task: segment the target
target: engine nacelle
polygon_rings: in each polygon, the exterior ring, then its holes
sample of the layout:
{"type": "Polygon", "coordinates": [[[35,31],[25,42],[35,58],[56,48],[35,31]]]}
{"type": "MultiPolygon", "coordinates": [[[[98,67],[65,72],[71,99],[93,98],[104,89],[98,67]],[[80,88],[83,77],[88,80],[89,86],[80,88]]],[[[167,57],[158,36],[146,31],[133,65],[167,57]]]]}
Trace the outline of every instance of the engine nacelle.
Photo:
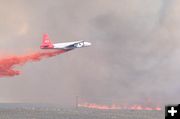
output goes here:
{"type": "Polygon", "coordinates": [[[79,48],[84,46],[84,42],[80,42],[76,44],[75,43],[75,47],[79,48]]]}

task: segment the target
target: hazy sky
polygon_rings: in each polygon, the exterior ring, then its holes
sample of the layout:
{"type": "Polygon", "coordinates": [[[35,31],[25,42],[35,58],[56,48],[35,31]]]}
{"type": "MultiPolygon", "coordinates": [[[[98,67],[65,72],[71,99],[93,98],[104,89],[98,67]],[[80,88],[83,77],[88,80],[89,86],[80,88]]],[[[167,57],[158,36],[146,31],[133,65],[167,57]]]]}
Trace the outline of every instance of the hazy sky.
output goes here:
{"type": "Polygon", "coordinates": [[[25,54],[31,50],[39,51],[39,47],[43,33],[48,33],[53,42],[63,42],[79,40],[83,40],[92,42],[92,47],[74,50],[64,54],[38,62],[29,63],[23,66],[15,67],[23,72],[21,75],[14,77],[0,78],[0,102],[52,102],[61,104],[72,105],[76,95],[95,101],[108,100],[119,102],[125,101],[130,102],[143,101],[149,98],[158,103],[173,103],[180,100],[179,91],[180,93],[180,13],[180,0],[88,0],[12,0],[0,0],[0,12],[1,16],[0,23],[0,57],[2,58],[7,54],[25,54]]]}

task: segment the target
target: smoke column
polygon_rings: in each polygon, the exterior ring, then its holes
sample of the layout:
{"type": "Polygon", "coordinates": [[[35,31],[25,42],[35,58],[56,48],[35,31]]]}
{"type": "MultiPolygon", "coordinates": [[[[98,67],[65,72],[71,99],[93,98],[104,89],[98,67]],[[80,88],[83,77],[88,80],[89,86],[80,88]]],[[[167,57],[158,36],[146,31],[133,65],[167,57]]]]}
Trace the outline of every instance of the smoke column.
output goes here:
{"type": "Polygon", "coordinates": [[[25,63],[39,61],[43,59],[43,58],[47,58],[55,56],[65,52],[67,51],[59,50],[55,50],[57,51],[39,52],[41,51],[37,52],[24,55],[17,56],[15,55],[16,56],[11,56],[3,58],[0,58],[0,78],[2,77],[6,77],[18,75],[22,72],[19,71],[14,69],[15,66],[20,65],[24,65],[25,63]]]}

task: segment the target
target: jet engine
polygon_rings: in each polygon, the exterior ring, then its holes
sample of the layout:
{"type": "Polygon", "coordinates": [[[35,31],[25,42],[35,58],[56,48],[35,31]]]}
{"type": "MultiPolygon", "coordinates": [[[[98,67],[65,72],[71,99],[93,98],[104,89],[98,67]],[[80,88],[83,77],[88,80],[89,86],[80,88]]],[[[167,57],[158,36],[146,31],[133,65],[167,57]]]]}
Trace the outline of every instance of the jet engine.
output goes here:
{"type": "Polygon", "coordinates": [[[84,42],[80,42],[76,44],[75,43],[75,47],[79,48],[84,46],[84,42]]]}

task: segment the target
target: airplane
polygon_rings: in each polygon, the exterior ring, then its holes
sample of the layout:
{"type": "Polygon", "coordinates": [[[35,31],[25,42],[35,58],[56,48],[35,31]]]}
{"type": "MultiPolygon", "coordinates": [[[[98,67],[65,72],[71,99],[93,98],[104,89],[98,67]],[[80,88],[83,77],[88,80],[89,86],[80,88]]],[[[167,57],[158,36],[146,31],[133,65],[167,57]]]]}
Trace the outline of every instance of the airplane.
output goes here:
{"type": "Polygon", "coordinates": [[[48,34],[44,34],[43,36],[43,40],[41,45],[40,48],[43,49],[56,49],[68,51],[76,48],[79,48],[91,46],[91,43],[90,42],[86,42],[82,40],[80,41],[69,42],[59,43],[52,44],[51,40],[49,38],[48,34]]]}

